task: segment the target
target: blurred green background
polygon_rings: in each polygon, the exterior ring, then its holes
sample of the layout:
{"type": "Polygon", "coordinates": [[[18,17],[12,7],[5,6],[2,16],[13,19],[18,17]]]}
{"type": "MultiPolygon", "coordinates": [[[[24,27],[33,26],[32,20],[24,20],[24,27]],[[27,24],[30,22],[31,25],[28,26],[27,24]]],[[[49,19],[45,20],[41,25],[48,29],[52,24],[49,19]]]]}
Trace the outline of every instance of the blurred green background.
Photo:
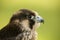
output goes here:
{"type": "Polygon", "coordinates": [[[22,8],[25,8],[34,10],[38,12],[39,14],[40,15],[44,18],[45,22],[44,24],[40,24],[42,25],[37,29],[38,35],[38,40],[59,40],[60,36],[59,26],[60,28],[59,24],[60,26],[59,22],[60,20],[59,7],[59,1],[57,0],[0,0],[0,30],[2,28],[7,24],[8,24],[9,21],[13,13],[18,10],[22,8]]]}

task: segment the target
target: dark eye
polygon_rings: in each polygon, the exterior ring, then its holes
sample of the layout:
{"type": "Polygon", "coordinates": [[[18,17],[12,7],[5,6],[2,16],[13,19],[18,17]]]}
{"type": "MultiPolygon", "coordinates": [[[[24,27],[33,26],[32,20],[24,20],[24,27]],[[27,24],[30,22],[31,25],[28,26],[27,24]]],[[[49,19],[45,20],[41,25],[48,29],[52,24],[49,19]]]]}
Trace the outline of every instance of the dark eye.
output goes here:
{"type": "Polygon", "coordinates": [[[34,16],[28,16],[29,19],[34,19],[34,16]]]}
{"type": "Polygon", "coordinates": [[[28,18],[31,18],[31,16],[28,16],[28,18]]]}

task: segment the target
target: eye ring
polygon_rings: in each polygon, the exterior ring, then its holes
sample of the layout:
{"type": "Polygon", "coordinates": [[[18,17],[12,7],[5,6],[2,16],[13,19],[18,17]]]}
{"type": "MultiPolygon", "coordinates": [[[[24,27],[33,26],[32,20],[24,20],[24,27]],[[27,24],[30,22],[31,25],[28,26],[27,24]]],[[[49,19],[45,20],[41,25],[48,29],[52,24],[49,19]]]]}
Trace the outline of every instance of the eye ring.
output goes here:
{"type": "Polygon", "coordinates": [[[32,16],[31,19],[34,19],[34,16],[32,16]]]}

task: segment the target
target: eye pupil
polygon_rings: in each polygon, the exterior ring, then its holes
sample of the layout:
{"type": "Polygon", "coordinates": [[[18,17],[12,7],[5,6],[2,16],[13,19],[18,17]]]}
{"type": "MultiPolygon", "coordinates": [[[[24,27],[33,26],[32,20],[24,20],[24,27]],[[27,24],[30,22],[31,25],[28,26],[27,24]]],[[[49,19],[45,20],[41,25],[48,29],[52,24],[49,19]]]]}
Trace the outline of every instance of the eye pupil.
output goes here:
{"type": "Polygon", "coordinates": [[[28,16],[28,19],[34,19],[34,16],[28,16]]]}
{"type": "Polygon", "coordinates": [[[30,18],[31,18],[31,16],[27,16],[30,18]]]}

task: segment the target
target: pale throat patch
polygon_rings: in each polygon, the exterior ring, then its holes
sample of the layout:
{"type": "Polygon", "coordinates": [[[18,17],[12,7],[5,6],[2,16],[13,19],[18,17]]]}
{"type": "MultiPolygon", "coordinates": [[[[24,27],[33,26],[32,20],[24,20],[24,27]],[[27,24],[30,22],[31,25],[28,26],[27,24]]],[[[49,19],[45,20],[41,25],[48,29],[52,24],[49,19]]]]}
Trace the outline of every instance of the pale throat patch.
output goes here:
{"type": "Polygon", "coordinates": [[[33,30],[36,30],[40,25],[40,23],[35,22],[35,24],[33,26],[33,30]]]}
{"type": "Polygon", "coordinates": [[[29,21],[27,20],[23,20],[21,23],[21,24],[24,28],[29,29],[29,21]]]}
{"type": "MultiPolygon", "coordinates": [[[[27,28],[25,29],[30,29],[29,26],[29,21],[27,20],[23,20],[21,23],[23,27],[27,28]]],[[[33,26],[33,30],[36,30],[40,25],[40,23],[35,22],[35,24],[33,26]]]]}

